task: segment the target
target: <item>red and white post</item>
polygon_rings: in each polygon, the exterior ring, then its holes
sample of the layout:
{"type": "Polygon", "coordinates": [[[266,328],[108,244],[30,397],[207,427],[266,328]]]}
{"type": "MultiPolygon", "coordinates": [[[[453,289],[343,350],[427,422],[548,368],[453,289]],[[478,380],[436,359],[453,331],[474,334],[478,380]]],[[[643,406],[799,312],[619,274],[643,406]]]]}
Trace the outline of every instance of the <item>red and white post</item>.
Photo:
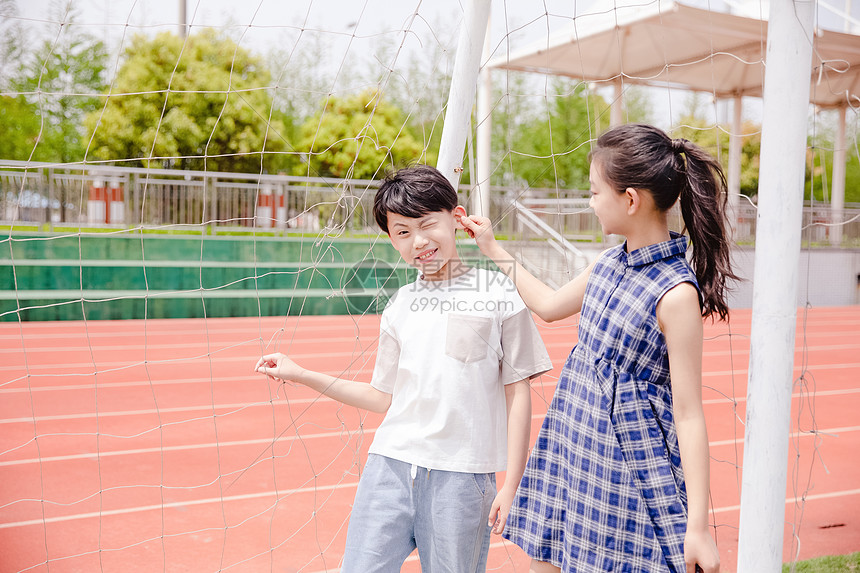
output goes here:
{"type": "Polygon", "coordinates": [[[87,221],[91,224],[101,224],[107,222],[106,199],[106,192],[105,181],[99,177],[93,179],[89,192],[87,204],[87,221]]]}
{"type": "Polygon", "coordinates": [[[258,193],[255,221],[255,226],[263,228],[269,228],[273,226],[274,208],[274,203],[275,199],[271,185],[266,184],[262,186],[258,193]]]}

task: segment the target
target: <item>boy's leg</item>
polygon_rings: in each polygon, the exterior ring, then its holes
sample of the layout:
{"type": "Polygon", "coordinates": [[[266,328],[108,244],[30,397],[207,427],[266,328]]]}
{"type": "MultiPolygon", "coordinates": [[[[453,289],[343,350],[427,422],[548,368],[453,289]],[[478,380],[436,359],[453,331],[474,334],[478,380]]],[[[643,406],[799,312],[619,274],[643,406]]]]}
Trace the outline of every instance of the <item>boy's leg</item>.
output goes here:
{"type": "Polygon", "coordinates": [[[398,573],[404,561],[415,548],[414,531],[414,510],[411,486],[410,465],[382,456],[370,454],[366,463],[357,490],[349,522],[342,573],[398,573]]]}
{"type": "Polygon", "coordinates": [[[415,523],[415,535],[423,573],[482,573],[486,570],[487,558],[490,540],[490,528],[487,523],[491,506],[496,494],[495,474],[474,474],[436,470],[428,471],[421,467],[415,482],[416,494],[418,498],[415,523]]]}

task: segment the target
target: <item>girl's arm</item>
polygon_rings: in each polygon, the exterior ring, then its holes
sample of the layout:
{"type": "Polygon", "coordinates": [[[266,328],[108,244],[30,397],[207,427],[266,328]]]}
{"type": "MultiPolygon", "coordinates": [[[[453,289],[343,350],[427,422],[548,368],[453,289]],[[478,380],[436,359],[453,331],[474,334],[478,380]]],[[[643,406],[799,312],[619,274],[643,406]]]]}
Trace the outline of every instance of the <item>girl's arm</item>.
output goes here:
{"type": "Polygon", "coordinates": [[[507,252],[494,238],[490,221],[487,217],[468,216],[460,218],[460,221],[467,233],[475,240],[483,254],[491,259],[514,282],[521,297],[528,307],[544,321],[551,322],[568,317],[580,312],[588,278],[593,267],[593,262],[580,274],[558,290],[554,290],[532,275],[507,252]]]}
{"type": "Polygon", "coordinates": [[[489,518],[489,523],[494,534],[501,534],[504,530],[511,506],[526,465],[530,440],[531,418],[531,410],[530,386],[528,380],[522,380],[504,386],[507,414],[507,464],[504,483],[495,498],[491,507],[489,518]]]}
{"type": "Polygon", "coordinates": [[[702,362],[703,326],[697,290],[691,283],[682,283],[666,293],[657,306],[657,318],[667,344],[673,397],[673,410],[688,498],[688,517],[685,541],[685,557],[688,572],[694,572],[697,564],[706,573],[716,573],[719,569],[719,554],[709,530],[708,522],[709,508],[709,445],[702,403],[702,362]]]}
{"type": "Polygon", "coordinates": [[[390,405],[392,396],[373,387],[367,383],[343,379],[317,372],[303,369],[283,353],[274,353],[262,357],[255,367],[255,371],[270,376],[284,380],[290,380],[307,386],[346,405],[380,413],[386,412],[390,405]]]}

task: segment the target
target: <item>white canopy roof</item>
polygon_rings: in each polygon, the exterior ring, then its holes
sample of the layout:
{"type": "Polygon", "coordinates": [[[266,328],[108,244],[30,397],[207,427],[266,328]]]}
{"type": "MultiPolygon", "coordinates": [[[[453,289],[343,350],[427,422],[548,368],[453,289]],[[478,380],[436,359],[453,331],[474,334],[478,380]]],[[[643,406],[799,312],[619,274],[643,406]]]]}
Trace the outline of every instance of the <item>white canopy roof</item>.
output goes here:
{"type": "MultiPolygon", "coordinates": [[[[488,65],[495,68],[566,76],[595,82],[614,81],[684,89],[711,93],[719,97],[761,96],[767,39],[767,21],[696,8],[670,1],[646,6],[622,6],[607,12],[577,16],[568,30],[526,48],[491,60],[488,65]]],[[[811,102],[826,107],[860,103],[860,36],[830,31],[818,31],[815,35],[811,76],[811,102]]]]}

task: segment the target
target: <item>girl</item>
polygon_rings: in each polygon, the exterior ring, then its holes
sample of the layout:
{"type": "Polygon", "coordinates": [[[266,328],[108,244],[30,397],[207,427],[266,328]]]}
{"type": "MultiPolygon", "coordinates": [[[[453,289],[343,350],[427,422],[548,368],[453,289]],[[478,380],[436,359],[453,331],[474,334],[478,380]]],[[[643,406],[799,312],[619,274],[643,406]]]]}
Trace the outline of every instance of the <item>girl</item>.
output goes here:
{"type": "Polygon", "coordinates": [[[481,248],[514,281],[528,307],[547,322],[580,313],[579,341],[567,360],[511,509],[504,535],[533,557],[531,572],[550,571],[717,572],[720,558],[708,527],[709,453],[701,394],[703,316],[727,317],[726,280],[734,279],[723,217],[727,186],[719,164],[701,148],[647,125],[626,125],[609,130],[599,138],[590,159],[591,205],[606,234],[622,234],[627,242],[603,253],[582,274],[556,292],[528,273],[495,241],[488,218],[464,217],[462,223],[481,248]],[[686,260],[687,238],[669,231],[668,211],[678,199],[693,246],[692,269],[686,260]]]}

